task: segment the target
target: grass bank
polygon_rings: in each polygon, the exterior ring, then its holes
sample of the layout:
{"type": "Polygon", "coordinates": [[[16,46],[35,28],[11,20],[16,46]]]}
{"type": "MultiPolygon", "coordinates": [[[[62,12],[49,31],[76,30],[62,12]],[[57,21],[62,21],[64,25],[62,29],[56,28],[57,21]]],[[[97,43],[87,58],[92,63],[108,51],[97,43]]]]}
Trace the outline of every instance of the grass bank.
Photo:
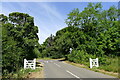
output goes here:
{"type": "Polygon", "coordinates": [[[97,68],[95,67],[91,68],[93,69],[89,68],[89,64],[91,64],[89,62],[85,62],[79,63],[73,62],[66,60],[65,62],[67,63],[75,66],[84,68],[95,71],[96,72],[104,73],[105,74],[119,78],[117,77],[119,77],[118,74],[119,73],[118,70],[120,66],[118,64],[119,61],[117,57],[113,58],[108,57],[104,60],[106,61],[100,62],[99,63],[99,67],[97,68]]]}
{"type": "Polygon", "coordinates": [[[2,76],[3,80],[5,79],[6,80],[5,78],[43,78],[43,66],[41,66],[41,63],[37,61],[36,64],[36,69],[29,69],[31,68],[27,69],[21,68],[21,69],[15,72],[10,73],[2,76]]]}
{"type": "Polygon", "coordinates": [[[36,68],[35,70],[33,69],[24,69],[22,68],[18,71],[13,73],[9,73],[9,74],[3,76],[2,78],[29,78],[29,75],[34,72],[38,72],[42,71],[42,68],[36,68]]]}

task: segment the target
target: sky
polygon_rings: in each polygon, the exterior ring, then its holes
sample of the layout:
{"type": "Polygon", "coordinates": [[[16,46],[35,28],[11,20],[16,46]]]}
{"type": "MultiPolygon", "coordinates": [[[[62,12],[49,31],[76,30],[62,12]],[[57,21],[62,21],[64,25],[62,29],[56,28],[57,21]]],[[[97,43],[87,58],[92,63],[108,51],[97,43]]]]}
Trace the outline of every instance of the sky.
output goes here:
{"type": "MultiPolygon", "coordinates": [[[[66,15],[68,14],[75,8],[79,8],[80,11],[85,10],[83,9],[87,6],[88,2],[9,2],[5,1],[7,2],[1,2],[0,5],[2,5],[2,7],[0,7],[0,14],[5,14],[7,17],[9,13],[16,12],[26,13],[35,18],[34,19],[35,26],[38,26],[39,31],[38,35],[39,39],[39,43],[42,44],[48,36],[49,37],[52,33],[54,36],[56,32],[61,29],[67,27],[67,25],[65,23],[65,18],[66,20],[68,16],[66,15]]],[[[115,5],[116,7],[118,6],[118,2],[102,2],[103,9],[109,9],[109,7],[115,5]]]]}

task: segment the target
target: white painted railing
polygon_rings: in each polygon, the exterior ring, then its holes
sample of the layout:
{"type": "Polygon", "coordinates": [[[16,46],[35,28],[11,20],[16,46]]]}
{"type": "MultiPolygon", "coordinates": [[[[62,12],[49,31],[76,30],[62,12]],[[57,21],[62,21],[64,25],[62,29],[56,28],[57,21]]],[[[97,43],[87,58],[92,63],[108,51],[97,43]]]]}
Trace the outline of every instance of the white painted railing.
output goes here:
{"type": "Polygon", "coordinates": [[[27,68],[35,69],[36,67],[36,59],[32,60],[28,60],[24,59],[24,69],[29,69],[27,68]]]}
{"type": "Polygon", "coordinates": [[[94,59],[91,59],[90,57],[90,68],[94,67],[92,66],[99,67],[98,58],[94,59]]]}

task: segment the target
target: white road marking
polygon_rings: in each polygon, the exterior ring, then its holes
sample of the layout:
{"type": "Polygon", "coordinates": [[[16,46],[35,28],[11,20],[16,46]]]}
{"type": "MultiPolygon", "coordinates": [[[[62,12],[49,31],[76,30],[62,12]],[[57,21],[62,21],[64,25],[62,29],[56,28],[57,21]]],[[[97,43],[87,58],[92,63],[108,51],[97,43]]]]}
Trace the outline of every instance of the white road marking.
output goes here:
{"type": "Polygon", "coordinates": [[[61,67],[61,66],[55,63],[53,63],[59,67],[61,67]]]}
{"type": "Polygon", "coordinates": [[[77,78],[79,78],[79,77],[67,70],[65,71],[77,78]]]}

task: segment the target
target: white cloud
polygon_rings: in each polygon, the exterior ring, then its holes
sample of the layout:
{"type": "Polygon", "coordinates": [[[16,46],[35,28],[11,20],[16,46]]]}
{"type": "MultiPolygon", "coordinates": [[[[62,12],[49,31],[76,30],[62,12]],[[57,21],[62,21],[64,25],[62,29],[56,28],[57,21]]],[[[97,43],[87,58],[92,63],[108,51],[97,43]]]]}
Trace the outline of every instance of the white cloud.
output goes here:
{"type": "Polygon", "coordinates": [[[38,2],[38,5],[44,9],[47,13],[49,17],[50,18],[55,17],[60,20],[63,21],[63,17],[55,7],[47,3],[45,4],[46,3],[42,4],[39,4],[38,2]]]}
{"type": "Polygon", "coordinates": [[[44,42],[42,41],[45,41],[46,38],[50,36],[50,34],[51,34],[55,35],[56,31],[61,30],[59,29],[63,28],[63,25],[65,27],[64,19],[65,17],[59,13],[60,12],[56,9],[57,8],[47,3],[42,3],[44,4],[38,3],[36,4],[40,6],[38,7],[41,8],[44,10],[44,15],[41,16],[45,18],[43,19],[40,18],[42,17],[37,18],[37,24],[39,27],[39,32],[40,30],[39,35],[40,41],[39,39],[40,44],[44,42]],[[39,19],[39,23],[38,21],[39,19]]]}

